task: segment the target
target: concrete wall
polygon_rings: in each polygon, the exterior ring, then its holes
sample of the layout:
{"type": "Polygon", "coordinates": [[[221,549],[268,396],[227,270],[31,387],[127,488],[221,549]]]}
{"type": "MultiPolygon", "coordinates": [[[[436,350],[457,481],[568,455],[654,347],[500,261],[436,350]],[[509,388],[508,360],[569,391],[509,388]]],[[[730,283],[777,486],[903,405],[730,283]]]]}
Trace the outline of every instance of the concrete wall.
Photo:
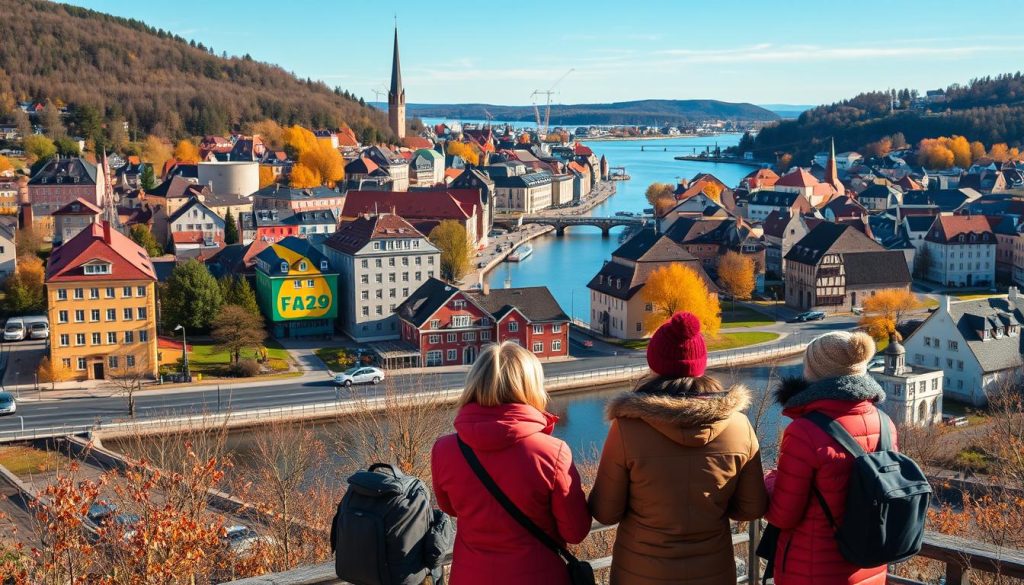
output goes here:
{"type": "Polygon", "coordinates": [[[259,189],[259,164],[255,162],[236,161],[234,162],[199,162],[198,167],[198,181],[200,185],[212,184],[212,191],[217,194],[227,194],[248,197],[259,189]]]}

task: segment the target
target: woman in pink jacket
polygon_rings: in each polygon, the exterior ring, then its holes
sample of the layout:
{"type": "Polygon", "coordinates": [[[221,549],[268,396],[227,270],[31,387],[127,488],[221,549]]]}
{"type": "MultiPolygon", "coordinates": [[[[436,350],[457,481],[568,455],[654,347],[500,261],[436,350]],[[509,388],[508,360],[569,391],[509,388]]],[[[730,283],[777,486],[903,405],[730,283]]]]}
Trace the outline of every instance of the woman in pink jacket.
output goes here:
{"type": "Polygon", "coordinates": [[[433,488],[440,508],[458,520],[450,584],[455,585],[520,585],[524,584],[569,585],[566,564],[511,517],[474,474],[458,445],[459,438],[473,450],[489,475],[513,503],[550,536],[560,543],[580,543],[588,534],[591,521],[581,483],[568,446],[550,435],[558,417],[546,412],[547,395],[543,387],[543,371],[537,357],[516,344],[508,342],[484,348],[470,372],[454,424],[457,434],[440,437],[432,451],[433,488]]]}

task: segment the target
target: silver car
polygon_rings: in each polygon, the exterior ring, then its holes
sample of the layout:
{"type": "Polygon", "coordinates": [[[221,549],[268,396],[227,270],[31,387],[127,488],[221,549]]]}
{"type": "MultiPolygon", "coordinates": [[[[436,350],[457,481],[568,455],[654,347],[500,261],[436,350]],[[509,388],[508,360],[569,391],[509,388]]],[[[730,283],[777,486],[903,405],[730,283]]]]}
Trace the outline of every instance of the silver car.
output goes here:
{"type": "Polygon", "coordinates": [[[5,415],[11,415],[16,413],[17,409],[16,401],[14,395],[8,392],[0,392],[0,416],[5,415]]]}
{"type": "Polygon", "coordinates": [[[357,366],[335,375],[334,380],[335,384],[339,386],[350,386],[354,384],[359,384],[368,383],[377,384],[384,380],[385,375],[383,370],[375,367],[365,366],[357,366]]]}

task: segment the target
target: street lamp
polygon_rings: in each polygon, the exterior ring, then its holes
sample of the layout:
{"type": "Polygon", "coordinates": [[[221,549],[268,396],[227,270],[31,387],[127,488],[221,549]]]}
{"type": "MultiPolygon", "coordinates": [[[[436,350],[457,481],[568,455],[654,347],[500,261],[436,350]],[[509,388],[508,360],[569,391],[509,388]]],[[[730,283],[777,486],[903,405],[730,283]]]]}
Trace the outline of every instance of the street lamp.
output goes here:
{"type": "Polygon", "coordinates": [[[183,359],[182,374],[185,382],[190,380],[189,366],[188,359],[186,329],[179,323],[174,329],[174,331],[181,330],[183,341],[183,350],[182,348],[183,359]]]}

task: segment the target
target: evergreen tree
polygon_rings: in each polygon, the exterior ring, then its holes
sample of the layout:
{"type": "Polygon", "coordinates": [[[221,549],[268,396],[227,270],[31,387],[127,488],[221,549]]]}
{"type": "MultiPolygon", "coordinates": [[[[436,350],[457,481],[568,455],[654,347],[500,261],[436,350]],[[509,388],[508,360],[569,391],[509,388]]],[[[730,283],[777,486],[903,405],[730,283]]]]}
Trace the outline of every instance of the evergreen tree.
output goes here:
{"type": "Polygon", "coordinates": [[[207,330],[214,317],[218,314],[223,303],[223,295],[217,281],[210,273],[205,265],[194,259],[176,266],[169,277],[164,294],[161,300],[165,331],[172,331],[178,324],[182,325],[190,332],[207,330]]]}
{"type": "Polygon", "coordinates": [[[248,280],[244,275],[236,275],[232,276],[227,276],[219,280],[223,294],[225,304],[240,306],[250,313],[258,316],[261,314],[255,293],[248,280]]]}
{"type": "Polygon", "coordinates": [[[239,242],[239,236],[238,227],[230,209],[228,209],[225,218],[225,244],[230,245],[235,244],[239,242]]]}
{"type": "Polygon", "coordinates": [[[142,189],[145,191],[149,191],[153,189],[157,186],[155,174],[152,164],[144,163],[143,165],[143,169],[140,180],[142,189]]]}
{"type": "Polygon", "coordinates": [[[150,257],[155,257],[163,255],[163,251],[162,247],[148,228],[144,225],[140,224],[132,225],[129,231],[129,236],[135,243],[144,248],[150,257]]]}

